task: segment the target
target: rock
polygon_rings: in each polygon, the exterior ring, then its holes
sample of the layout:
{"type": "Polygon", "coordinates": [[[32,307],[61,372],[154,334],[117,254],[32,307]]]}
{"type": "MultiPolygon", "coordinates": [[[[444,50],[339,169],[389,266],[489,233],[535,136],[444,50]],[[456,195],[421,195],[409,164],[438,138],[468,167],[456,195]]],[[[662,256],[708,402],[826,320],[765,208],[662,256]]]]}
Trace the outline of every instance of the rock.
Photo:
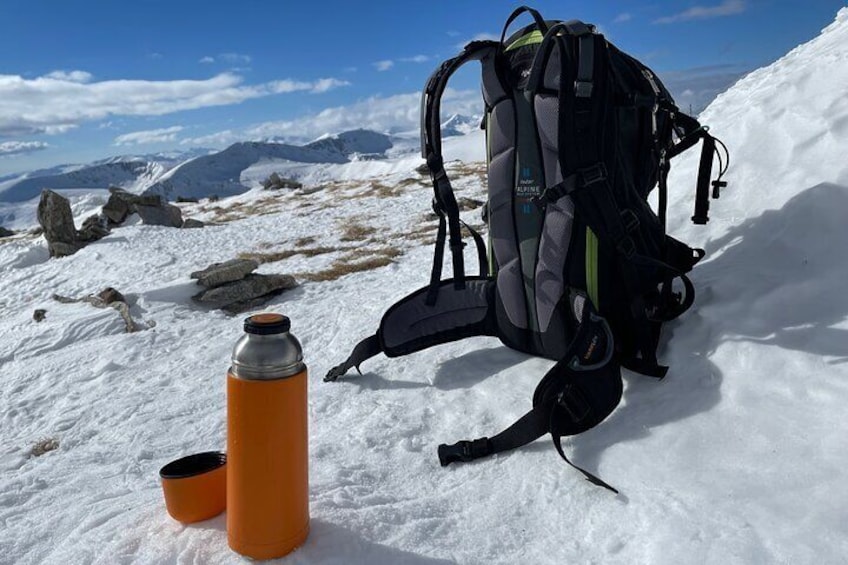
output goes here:
{"type": "Polygon", "coordinates": [[[133,213],[138,213],[144,224],[177,227],[182,227],[182,215],[179,208],[170,204],[159,195],[137,195],[117,187],[109,187],[110,197],[102,209],[102,214],[107,218],[110,225],[118,225],[122,223],[133,213]]]}
{"type": "Polygon", "coordinates": [[[109,199],[102,209],[102,214],[107,217],[110,224],[114,225],[118,225],[124,222],[131,212],[129,201],[113,193],[112,192],[109,199]]]}
{"type": "Polygon", "coordinates": [[[48,250],[51,257],[60,257],[70,255],[82,248],[83,244],[77,240],[77,234],[69,201],[65,198],[52,190],[43,190],[37,211],[38,222],[44,230],[44,236],[48,243],[48,250]]]}
{"type": "Polygon", "coordinates": [[[184,229],[201,228],[205,226],[204,222],[192,218],[188,218],[184,220],[184,221],[181,227],[184,229]]]}
{"type": "Polygon", "coordinates": [[[180,208],[171,204],[161,203],[156,206],[152,206],[137,204],[133,207],[141,219],[143,224],[150,225],[156,225],[180,228],[183,224],[182,213],[180,208]]]}
{"type": "Polygon", "coordinates": [[[302,183],[292,179],[280,177],[279,173],[273,172],[262,184],[265,190],[276,190],[285,188],[294,189],[299,189],[303,187],[302,183]]]}
{"type": "Polygon", "coordinates": [[[269,299],[285,290],[298,286],[295,280],[291,275],[272,275],[250,274],[242,280],[233,281],[217,287],[208,289],[192,297],[198,303],[217,308],[225,308],[243,303],[251,302],[262,297],[269,299]]]}
{"type": "Polygon", "coordinates": [[[88,243],[101,239],[110,233],[108,225],[109,221],[105,215],[97,214],[89,217],[84,221],[81,229],[77,235],[79,240],[88,243]]]}
{"type": "Polygon", "coordinates": [[[221,307],[221,310],[231,315],[239,314],[246,312],[264,304],[276,296],[277,296],[283,292],[283,290],[279,290],[250,300],[232,303],[221,307]]]}
{"type": "Polygon", "coordinates": [[[480,207],[485,203],[481,200],[467,197],[461,197],[457,199],[457,203],[461,211],[472,210],[480,207]]]}
{"type": "Polygon", "coordinates": [[[44,309],[36,309],[33,314],[33,320],[38,323],[39,322],[43,321],[46,317],[46,310],[44,309]]]}
{"type": "Polygon", "coordinates": [[[39,226],[32,228],[28,233],[29,235],[38,236],[42,235],[44,232],[43,228],[40,226],[39,226]]]}
{"type": "Polygon", "coordinates": [[[191,273],[190,278],[198,280],[197,284],[210,288],[234,281],[238,281],[244,278],[258,267],[259,263],[252,259],[235,259],[221,263],[215,263],[202,270],[191,273]]]}
{"type": "Polygon", "coordinates": [[[0,238],[4,237],[8,237],[13,235],[16,233],[1,226],[0,227],[0,238]]]}
{"type": "Polygon", "coordinates": [[[430,171],[429,167],[426,162],[415,168],[415,171],[420,175],[424,176],[428,176],[430,175],[430,171]]]}
{"type": "Polygon", "coordinates": [[[179,203],[199,203],[199,198],[189,197],[177,196],[176,198],[176,202],[179,203]]]}
{"type": "Polygon", "coordinates": [[[211,194],[208,198],[208,202],[215,202],[219,201],[219,196],[215,194],[211,194]]]}
{"type": "Polygon", "coordinates": [[[115,289],[111,287],[106,287],[97,295],[103,302],[104,304],[108,305],[114,302],[122,302],[126,303],[126,299],[120,292],[115,289]]]}

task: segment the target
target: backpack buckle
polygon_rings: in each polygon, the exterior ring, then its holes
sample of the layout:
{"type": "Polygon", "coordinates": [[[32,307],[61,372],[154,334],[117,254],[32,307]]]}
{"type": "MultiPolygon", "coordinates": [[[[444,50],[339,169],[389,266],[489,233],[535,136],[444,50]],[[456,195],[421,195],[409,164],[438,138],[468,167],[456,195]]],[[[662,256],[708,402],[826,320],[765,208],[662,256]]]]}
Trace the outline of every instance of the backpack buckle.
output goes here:
{"type": "Polygon", "coordinates": [[[617,243],[616,248],[626,259],[630,259],[635,255],[636,251],[636,247],[632,237],[626,236],[617,243]]]}
{"type": "Polygon", "coordinates": [[[565,410],[574,424],[576,424],[580,422],[589,415],[591,408],[585,397],[576,386],[569,384],[557,395],[557,404],[565,410]]]}
{"type": "Polygon", "coordinates": [[[484,437],[471,441],[464,440],[452,445],[442,444],[438,446],[438,454],[441,466],[443,467],[455,462],[469,462],[474,460],[491,454],[493,450],[491,443],[488,437],[484,437]]]}
{"type": "Polygon", "coordinates": [[[574,84],[574,92],[576,97],[581,98],[588,98],[592,96],[593,88],[593,81],[584,81],[576,80],[574,84]]]}
{"type": "Polygon", "coordinates": [[[630,209],[625,209],[620,212],[620,214],[625,230],[629,233],[633,232],[637,230],[640,224],[639,220],[635,213],[630,209]]]}
{"type": "Polygon", "coordinates": [[[586,168],[578,170],[578,173],[581,187],[585,187],[607,180],[607,170],[603,162],[598,162],[596,164],[586,168]]]}

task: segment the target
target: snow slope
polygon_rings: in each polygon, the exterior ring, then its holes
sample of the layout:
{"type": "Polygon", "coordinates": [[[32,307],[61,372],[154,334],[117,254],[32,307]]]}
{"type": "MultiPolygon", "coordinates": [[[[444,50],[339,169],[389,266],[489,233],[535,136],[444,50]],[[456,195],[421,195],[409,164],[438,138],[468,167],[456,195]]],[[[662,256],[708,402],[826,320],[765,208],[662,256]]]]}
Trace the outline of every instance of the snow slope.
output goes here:
{"type": "MultiPolygon", "coordinates": [[[[156,473],[171,458],[224,446],[224,378],[231,346],[240,335],[240,320],[192,306],[189,271],[243,252],[290,250],[301,237],[340,251],[265,263],[262,272],[317,273],[341,258],[355,264],[357,250],[397,247],[405,253],[387,266],[323,282],[306,282],[268,307],[289,314],[310,368],[311,536],[286,563],[741,563],[843,563],[848,552],[848,490],[845,485],[848,388],[848,248],[848,179],[846,173],[848,54],[848,8],[820,36],[746,78],[714,102],[701,117],[732,151],[730,185],[713,205],[708,227],[690,226],[697,154],[681,157],[671,177],[670,224],[675,234],[710,254],[692,275],[699,293],[694,308],[668,327],[661,358],[673,368],[662,382],[626,373],[624,401],[604,424],[565,443],[574,460],[621,489],[619,497],[590,485],[558,458],[548,440],[474,464],[439,468],[435,450],[438,443],[494,433],[528,409],[533,388],[552,362],[521,355],[486,337],[445,345],[404,358],[377,357],[363,365],[364,374],[330,385],[320,379],[358,340],[373,331],[387,306],[428,281],[431,249],[408,234],[428,225],[429,189],[414,180],[416,159],[342,164],[352,168],[316,193],[252,191],[209,206],[184,205],[189,215],[212,220],[228,209],[232,221],[196,231],[138,225],[120,229],[71,257],[48,261],[43,242],[20,237],[0,247],[0,563],[245,563],[227,549],[224,516],[183,527],[166,516],[156,473]],[[108,285],[127,293],[134,316],[157,324],[137,334],[124,334],[114,311],[53,303],[50,294],[82,295],[108,285]],[[343,230],[354,223],[379,228],[367,241],[342,241],[343,230]],[[36,458],[28,454],[33,442],[44,437],[58,437],[60,448],[36,458]],[[30,319],[34,308],[47,308],[47,319],[38,325],[30,319]],[[238,210],[259,210],[239,218],[238,210]]],[[[459,195],[483,195],[476,167],[454,162],[459,195]]],[[[479,154],[480,135],[446,139],[448,157],[479,154]]]]}

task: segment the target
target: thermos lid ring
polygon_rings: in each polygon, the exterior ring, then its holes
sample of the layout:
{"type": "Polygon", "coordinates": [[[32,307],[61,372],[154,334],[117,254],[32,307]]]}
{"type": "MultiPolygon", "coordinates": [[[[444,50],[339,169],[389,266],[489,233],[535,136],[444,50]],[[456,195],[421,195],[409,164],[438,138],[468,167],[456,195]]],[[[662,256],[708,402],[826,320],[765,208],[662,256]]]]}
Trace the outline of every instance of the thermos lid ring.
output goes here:
{"type": "Polygon", "coordinates": [[[291,325],[290,319],[282,314],[272,313],[264,313],[251,316],[245,319],[244,324],[244,332],[256,335],[271,335],[283,333],[290,331],[291,325]]]}

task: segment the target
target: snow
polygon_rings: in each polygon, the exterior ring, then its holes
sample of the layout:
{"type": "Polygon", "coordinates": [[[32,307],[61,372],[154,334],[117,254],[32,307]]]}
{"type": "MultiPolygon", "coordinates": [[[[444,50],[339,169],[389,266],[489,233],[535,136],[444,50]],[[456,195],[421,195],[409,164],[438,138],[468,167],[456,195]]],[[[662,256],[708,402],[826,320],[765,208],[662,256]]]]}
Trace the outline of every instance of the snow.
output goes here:
{"type": "MultiPolygon", "coordinates": [[[[242,320],[193,306],[191,271],[242,253],[292,249],[301,237],[340,251],[262,264],[260,272],[316,273],[362,249],[399,248],[405,253],[386,266],[323,282],[305,282],[267,306],[290,316],[310,369],[310,466],[312,531],[307,542],[284,563],[840,563],[848,550],[848,491],[845,486],[848,386],[848,247],[848,164],[844,161],[848,116],[844,93],[848,78],[848,8],[820,36],[746,78],[716,100],[701,117],[732,151],[729,186],[712,206],[709,226],[691,226],[697,150],[674,163],[669,210],[672,233],[709,253],[692,274],[698,293],[695,307],[667,328],[660,358],[673,368],[662,382],[626,372],[624,401],[604,424],[565,443],[573,460],[621,489],[619,497],[592,486],[560,460],[547,439],[484,461],[442,469],[436,457],[436,445],[498,432],[528,409],[533,389],[552,362],[517,353],[488,338],[473,338],[394,360],[379,356],[363,364],[364,373],[330,385],[320,380],[362,338],[374,331],[385,308],[428,281],[432,248],[408,235],[425,225],[431,195],[413,170],[422,160],[413,154],[302,168],[311,188],[270,193],[257,188],[219,202],[181,205],[188,216],[211,221],[230,210],[232,221],[191,231],[139,225],[120,228],[71,257],[48,260],[44,241],[27,235],[0,241],[0,563],[231,563],[243,561],[227,549],[224,516],[184,527],[166,515],[156,472],[163,464],[182,455],[225,446],[225,372],[242,320]],[[51,301],[52,293],[79,296],[113,285],[127,296],[133,316],[156,326],[128,335],[114,310],[51,301]],[[344,229],[354,223],[380,228],[370,241],[342,241],[344,229]],[[34,441],[57,437],[60,448],[35,458],[29,454],[34,441]],[[31,320],[35,308],[48,310],[42,323],[31,320]],[[387,196],[374,185],[401,187],[387,196]]],[[[458,194],[481,197],[484,190],[472,161],[482,157],[482,135],[475,133],[445,140],[457,175],[458,194]]],[[[242,178],[259,178],[268,161],[242,178]]],[[[479,210],[464,217],[478,225],[479,210]]]]}

